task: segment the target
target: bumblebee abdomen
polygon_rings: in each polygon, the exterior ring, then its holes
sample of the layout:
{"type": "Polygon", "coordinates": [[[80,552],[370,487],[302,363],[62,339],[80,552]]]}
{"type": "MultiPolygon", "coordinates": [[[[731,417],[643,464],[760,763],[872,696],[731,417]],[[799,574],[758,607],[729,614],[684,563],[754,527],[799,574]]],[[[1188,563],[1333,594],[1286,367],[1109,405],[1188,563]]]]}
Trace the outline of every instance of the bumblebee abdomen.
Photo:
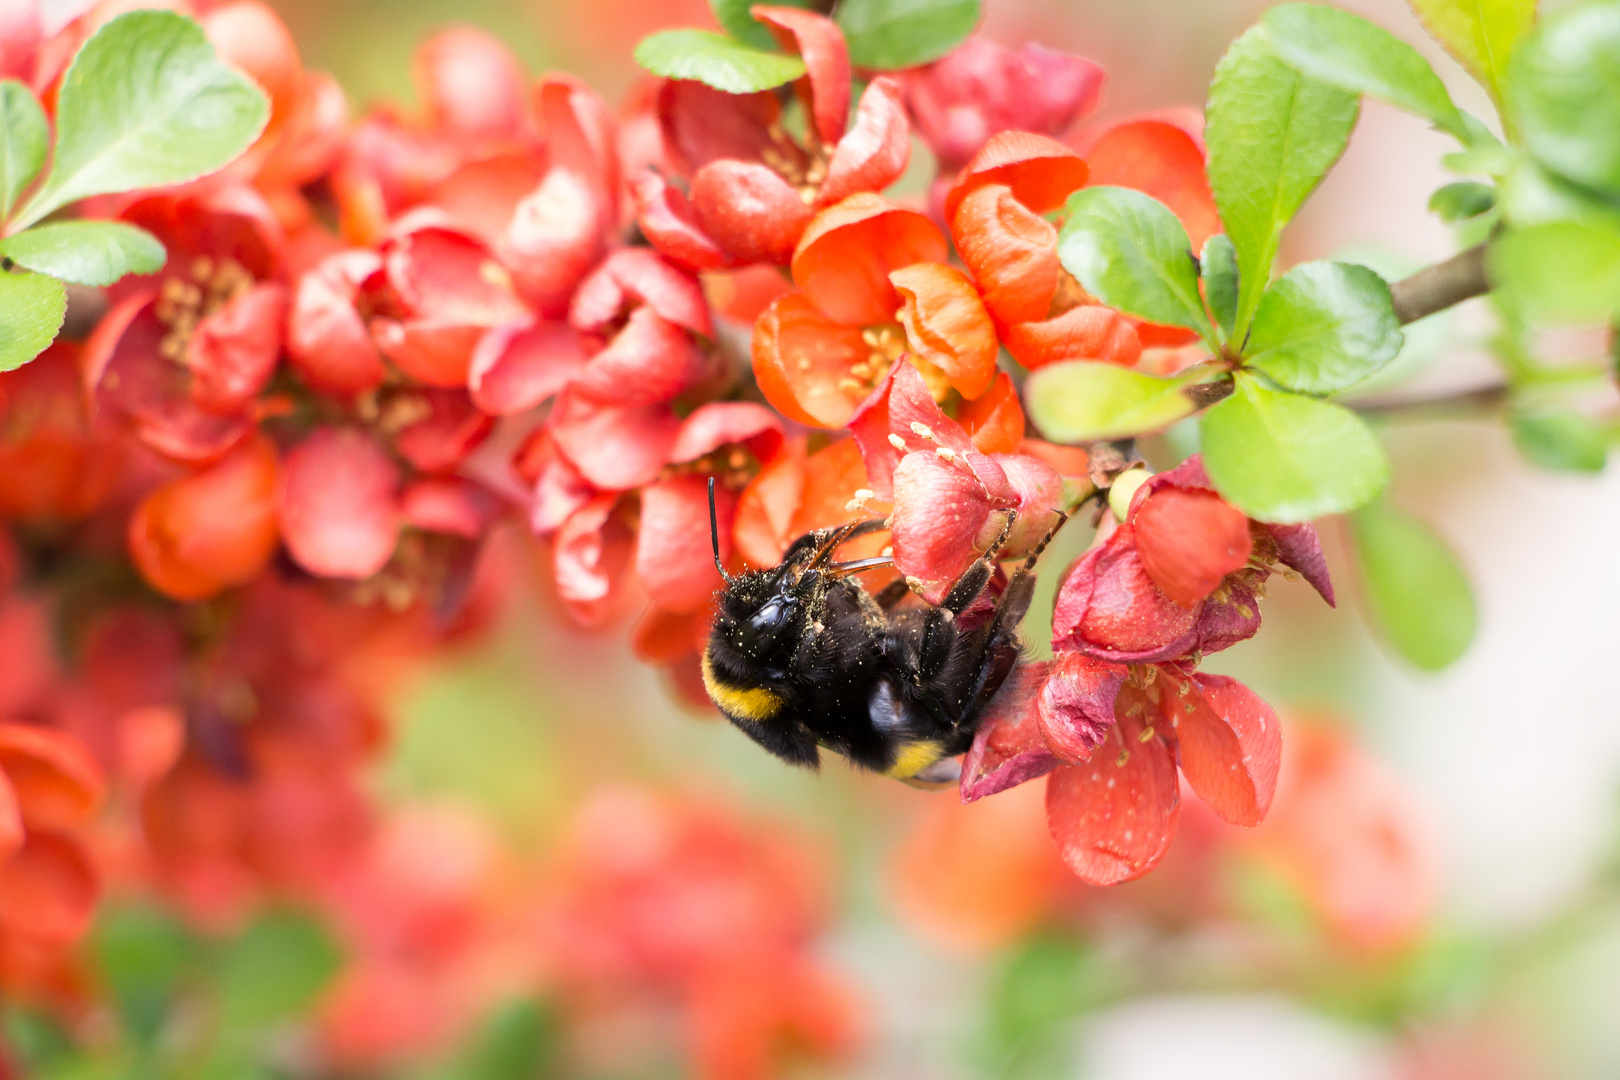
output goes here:
{"type": "Polygon", "coordinates": [[[728,681],[716,670],[707,648],[702,658],[701,669],[704,685],[712,700],[728,716],[736,720],[758,723],[768,720],[782,708],[783,700],[778,694],[764,687],[740,685],[728,681]]]}

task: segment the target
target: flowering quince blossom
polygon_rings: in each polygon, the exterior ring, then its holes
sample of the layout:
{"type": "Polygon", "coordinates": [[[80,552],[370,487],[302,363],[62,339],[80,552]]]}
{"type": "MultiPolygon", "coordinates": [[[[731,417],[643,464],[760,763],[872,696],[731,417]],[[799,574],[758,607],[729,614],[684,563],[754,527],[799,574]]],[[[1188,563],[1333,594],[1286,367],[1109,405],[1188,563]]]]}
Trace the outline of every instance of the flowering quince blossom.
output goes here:
{"type": "Polygon", "coordinates": [[[729,94],[690,80],[669,80],[659,92],[656,105],[667,166],[690,184],[686,194],[656,172],[646,172],[634,183],[639,222],[650,243],[668,257],[697,271],[757,262],[788,263],[816,212],[856,194],[882,191],[904,174],[910,155],[909,127],[900,83],[888,74],[872,78],[858,102],[853,123],[848,118],[851,91],[849,54],[840,28],[826,16],[792,7],[754,5],[750,13],[771,30],[784,48],[803,57],[807,73],[793,87],[810,120],[802,145],[785,132],[776,93],[729,94]]]}
{"type": "Polygon", "coordinates": [[[1059,591],[1054,614],[1054,661],[1025,667],[1016,684],[997,697],[965,763],[961,793],[969,801],[1049,773],[1046,818],[1061,855],[1084,881],[1106,885],[1140,876],[1162,859],[1174,835],[1180,799],[1177,772],[1219,816],[1238,825],[1258,825],[1272,800],[1281,751],[1279,722],[1270,707],[1235,679],[1195,672],[1200,658],[1252,636],[1260,626],[1258,600],[1276,563],[1299,573],[1331,604],[1334,598],[1316,533],[1311,525],[1274,526],[1251,522],[1215,494],[1196,455],[1177,468],[1151,477],[1137,488],[1124,520],[1075,564],[1059,591]]]}

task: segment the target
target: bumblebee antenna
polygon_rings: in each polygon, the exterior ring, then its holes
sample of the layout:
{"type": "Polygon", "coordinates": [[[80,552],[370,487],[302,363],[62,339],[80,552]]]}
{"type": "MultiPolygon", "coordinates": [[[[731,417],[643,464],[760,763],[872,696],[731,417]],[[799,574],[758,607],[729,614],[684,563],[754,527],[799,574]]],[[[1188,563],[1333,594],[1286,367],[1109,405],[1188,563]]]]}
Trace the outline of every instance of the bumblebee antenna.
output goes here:
{"type": "Polygon", "coordinates": [[[720,553],[715,496],[715,478],[711,475],[708,479],[708,494],[709,512],[711,527],[711,541],[715,566],[724,581],[730,584],[731,578],[723,566],[720,553]]]}

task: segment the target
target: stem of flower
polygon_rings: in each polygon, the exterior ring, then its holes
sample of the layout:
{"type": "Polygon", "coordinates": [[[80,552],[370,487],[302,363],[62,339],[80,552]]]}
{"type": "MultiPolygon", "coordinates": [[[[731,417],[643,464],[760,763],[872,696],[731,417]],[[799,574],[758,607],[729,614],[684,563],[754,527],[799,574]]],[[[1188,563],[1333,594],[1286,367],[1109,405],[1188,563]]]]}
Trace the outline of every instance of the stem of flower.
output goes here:
{"type": "Polygon", "coordinates": [[[1408,324],[1485,293],[1490,289],[1485,270],[1485,243],[1482,242],[1438,263],[1426,267],[1390,286],[1394,312],[1402,324],[1408,324]]]}

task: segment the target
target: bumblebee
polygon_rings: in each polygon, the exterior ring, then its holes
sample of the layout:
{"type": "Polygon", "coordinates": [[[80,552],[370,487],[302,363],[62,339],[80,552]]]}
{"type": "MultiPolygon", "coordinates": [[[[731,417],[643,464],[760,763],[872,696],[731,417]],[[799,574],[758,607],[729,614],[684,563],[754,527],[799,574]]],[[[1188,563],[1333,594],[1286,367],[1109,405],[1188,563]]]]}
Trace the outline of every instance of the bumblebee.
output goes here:
{"type": "Polygon", "coordinates": [[[990,584],[1016,512],[1006,510],[999,540],[954,583],[938,606],[905,602],[911,591],[899,580],[873,597],[852,576],[893,561],[887,556],[848,562],[832,561],[845,542],[886,527],[884,520],[870,519],[805,534],[793,542],[776,568],[731,575],[721,566],[711,479],[710,512],[715,562],[725,582],[702,661],[702,675],[708,694],[729,720],[759,745],[787,763],[817,769],[822,747],[842,755],[856,766],[920,786],[942,786],[956,780],[960,765],[950,760],[970,748],[980,716],[1021,658],[1017,628],[1032,599],[1035,559],[1066,518],[1062,518],[1008,582],[987,619],[961,619],[990,584]]]}

